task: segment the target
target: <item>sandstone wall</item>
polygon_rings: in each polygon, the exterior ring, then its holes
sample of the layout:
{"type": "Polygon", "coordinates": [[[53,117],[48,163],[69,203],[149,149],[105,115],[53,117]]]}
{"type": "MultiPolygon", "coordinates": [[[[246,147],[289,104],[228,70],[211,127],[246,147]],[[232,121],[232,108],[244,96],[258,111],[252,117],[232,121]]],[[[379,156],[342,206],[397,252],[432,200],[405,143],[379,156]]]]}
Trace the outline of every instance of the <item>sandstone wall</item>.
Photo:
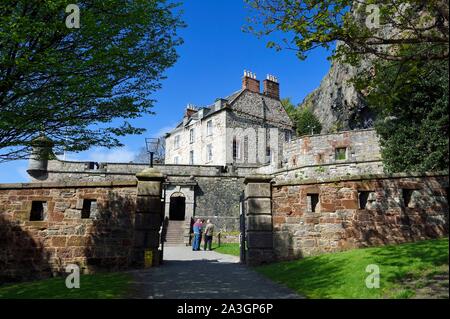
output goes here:
{"type": "Polygon", "coordinates": [[[15,279],[28,279],[47,276],[63,272],[66,264],[77,263],[84,272],[94,271],[99,268],[116,269],[126,268],[133,264],[134,231],[137,189],[136,182],[117,182],[115,183],[86,183],[79,185],[49,183],[45,185],[39,184],[0,184],[0,281],[15,279]],[[33,200],[45,202],[44,221],[30,221],[33,200]],[[82,218],[83,201],[96,200],[91,206],[91,215],[87,218],[82,218]]]}
{"type": "Polygon", "coordinates": [[[415,177],[404,174],[392,176],[355,177],[351,179],[337,179],[326,182],[281,182],[274,185],[272,191],[274,246],[276,259],[288,259],[355,248],[399,243],[440,237],[448,235],[448,176],[443,175],[419,176],[415,177]],[[319,200],[315,212],[310,212],[311,200],[310,194],[318,194],[319,200]],[[366,191],[367,203],[365,207],[360,207],[359,197],[362,191],[366,191]]]}

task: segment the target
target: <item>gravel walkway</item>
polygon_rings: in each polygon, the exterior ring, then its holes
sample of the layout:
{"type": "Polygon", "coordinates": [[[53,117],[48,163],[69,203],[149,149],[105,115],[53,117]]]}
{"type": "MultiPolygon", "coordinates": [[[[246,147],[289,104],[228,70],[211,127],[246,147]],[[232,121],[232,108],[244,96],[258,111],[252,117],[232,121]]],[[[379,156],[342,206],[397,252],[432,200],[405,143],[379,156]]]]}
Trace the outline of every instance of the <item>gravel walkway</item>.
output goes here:
{"type": "Polygon", "coordinates": [[[141,270],[132,271],[135,280],[132,298],[159,299],[247,299],[260,298],[289,299],[302,297],[291,290],[272,281],[255,272],[250,268],[240,264],[237,257],[218,253],[213,251],[192,251],[190,247],[165,247],[164,256],[164,264],[158,267],[141,270]]]}

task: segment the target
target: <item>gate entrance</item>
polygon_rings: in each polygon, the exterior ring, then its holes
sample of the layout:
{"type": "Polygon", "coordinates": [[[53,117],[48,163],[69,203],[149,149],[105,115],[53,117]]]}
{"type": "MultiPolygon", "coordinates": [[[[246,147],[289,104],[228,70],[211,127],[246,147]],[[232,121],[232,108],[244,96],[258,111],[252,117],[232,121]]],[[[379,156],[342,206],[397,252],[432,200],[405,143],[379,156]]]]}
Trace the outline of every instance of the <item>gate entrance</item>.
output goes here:
{"type": "Polygon", "coordinates": [[[177,192],[179,193],[174,193],[170,198],[169,219],[172,220],[185,220],[186,204],[186,199],[184,195],[184,194],[177,192]]]}

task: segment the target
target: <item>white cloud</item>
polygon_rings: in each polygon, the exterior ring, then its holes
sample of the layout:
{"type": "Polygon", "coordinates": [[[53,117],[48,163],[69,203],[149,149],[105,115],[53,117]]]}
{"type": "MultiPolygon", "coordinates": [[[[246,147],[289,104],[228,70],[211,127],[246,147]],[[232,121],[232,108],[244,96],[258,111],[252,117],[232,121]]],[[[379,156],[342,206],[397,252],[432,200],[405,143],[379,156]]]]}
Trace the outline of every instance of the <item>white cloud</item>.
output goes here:
{"type": "Polygon", "coordinates": [[[152,137],[160,137],[164,136],[164,134],[169,132],[173,130],[177,125],[179,123],[171,123],[173,124],[169,125],[163,127],[159,129],[156,133],[152,134],[152,137]]]}

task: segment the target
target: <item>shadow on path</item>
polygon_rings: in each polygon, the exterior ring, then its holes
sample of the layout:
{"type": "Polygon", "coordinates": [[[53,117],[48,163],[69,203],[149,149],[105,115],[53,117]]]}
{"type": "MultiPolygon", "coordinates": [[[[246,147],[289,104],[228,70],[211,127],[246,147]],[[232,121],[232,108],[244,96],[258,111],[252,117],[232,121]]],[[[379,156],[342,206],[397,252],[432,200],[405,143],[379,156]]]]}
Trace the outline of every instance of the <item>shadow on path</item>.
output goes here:
{"type": "Polygon", "coordinates": [[[193,252],[187,247],[167,247],[167,257],[161,267],[132,271],[135,280],[132,298],[169,299],[262,299],[283,299],[302,298],[294,292],[264,277],[244,265],[239,264],[237,257],[220,254],[215,252],[193,252]]]}

